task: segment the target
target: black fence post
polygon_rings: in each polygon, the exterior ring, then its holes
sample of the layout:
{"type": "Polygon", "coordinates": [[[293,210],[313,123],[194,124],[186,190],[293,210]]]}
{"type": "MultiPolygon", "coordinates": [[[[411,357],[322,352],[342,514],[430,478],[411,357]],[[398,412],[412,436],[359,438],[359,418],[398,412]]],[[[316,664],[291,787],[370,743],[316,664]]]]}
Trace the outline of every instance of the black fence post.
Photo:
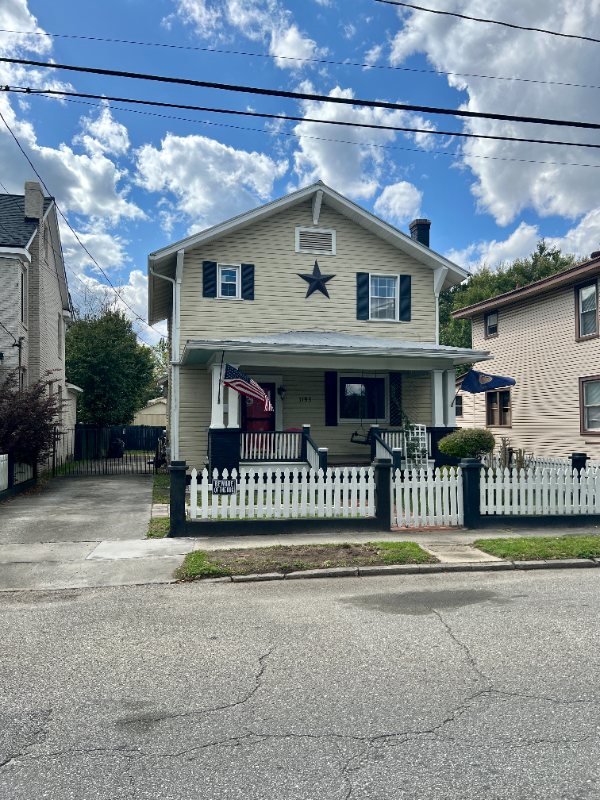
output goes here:
{"type": "Polygon", "coordinates": [[[301,457],[302,461],[307,461],[307,456],[308,446],[307,439],[310,435],[310,424],[303,424],[302,427],[301,457]]]}
{"type": "Polygon", "coordinates": [[[388,531],[392,528],[391,485],[391,476],[392,460],[387,458],[377,458],[374,460],[375,482],[375,488],[376,518],[380,524],[378,529],[388,531]]]}
{"type": "Polygon", "coordinates": [[[56,477],[56,458],[57,452],[56,454],[57,444],[57,428],[58,427],[54,426],[53,433],[53,441],[52,464],[52,477],[56,477]]]}
{"type": "Polygon", "coordinates": [[[586,469],[587,455],[586,453],[572,453],[569,459],[571,460],[572,468],[573,470],[577,470],[579,474],[586,469]]]}
{"type": "Polygon", "coordinates": [[[376,458],[376,453],[377,445],[375,436],[372,434],[379,433],[379,424],[375,424],[370,426],[370,446],[371,454],[370,452],[371,463],[374,463],[376,458]]]}
{"type": "Polygon", "coordinates": [[[460,462],[460,466],[462,470],[463,490],[463,501],[464,527],[470,529],[476,529],[480,527],[480,474],[482,465],[480,460],[476,458],[463,458],[460,462]]]}
{"type": "Polygon", "coordinates": [[[170,524],[168,536],[172,537],[184,534],[184,526],[186,518],[185,503],[186,479],[186,474],[188,467],[185,461],[172,461],[168,468],[170,475],[170,524]]]}
{"type": "Polygon", "coordinates": [[[10,452],[8,454],[8,483],[7,488],[11,490],[14,486],[14,478],[15,464],[14,453],[10,452]]]}
{"type": "Polygon", "coordinates": [[[395,476],[396,470],[400,470],[402,467],[402,448],[393,448],[393,476],[395,476]]]}
{"type": "Polygon", "coordinates": [[[319,447],[318,449],[319,469],[322,469],[325,475],[327,468],[328,452],[328,448],[319,447]]]}

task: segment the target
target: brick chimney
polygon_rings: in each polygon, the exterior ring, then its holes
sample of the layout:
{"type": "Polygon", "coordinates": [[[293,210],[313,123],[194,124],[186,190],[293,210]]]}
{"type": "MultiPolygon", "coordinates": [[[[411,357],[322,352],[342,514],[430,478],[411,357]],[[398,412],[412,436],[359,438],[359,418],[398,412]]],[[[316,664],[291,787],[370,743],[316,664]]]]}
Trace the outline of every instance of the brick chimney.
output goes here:
{"type": "Polygon", "coordinates": [[[427,219],[416,219],[411,222],[409,226],[411,237],[427,247],[430,247],[430,231],[431,221],[427,219]]]}
{"type": "Polygon", "coordinates": [[[26,181],[24,194],[25,200],[25,217],[31,219],[40,220],[43,216],[44,197],[42,189],[38,181],[26,181]]]}

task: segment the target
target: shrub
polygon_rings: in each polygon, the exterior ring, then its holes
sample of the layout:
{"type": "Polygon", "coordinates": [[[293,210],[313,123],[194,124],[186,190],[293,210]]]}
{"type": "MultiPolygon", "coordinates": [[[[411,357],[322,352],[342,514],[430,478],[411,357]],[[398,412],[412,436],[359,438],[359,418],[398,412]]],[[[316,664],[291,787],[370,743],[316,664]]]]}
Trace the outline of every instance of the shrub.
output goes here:
{"type": "Polygon", "coordinates": [[[490,431],[486,429],[475,429],[463,428],[450,434],[439,441],[438,446],[440,451],[446,455],[458,458],[471,458],[478,457],[486,453],[492,452],[495,446],[495,441],[494,437],[490,431]]]}

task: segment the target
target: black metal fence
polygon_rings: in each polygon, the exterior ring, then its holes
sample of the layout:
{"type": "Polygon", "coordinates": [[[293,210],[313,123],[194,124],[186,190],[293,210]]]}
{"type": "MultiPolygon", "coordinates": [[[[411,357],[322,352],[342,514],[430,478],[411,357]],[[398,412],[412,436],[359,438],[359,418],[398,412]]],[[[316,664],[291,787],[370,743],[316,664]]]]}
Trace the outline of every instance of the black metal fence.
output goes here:
{"type": "Polygon", "coordinates": [[[55,475],[94,475],[149,474],[157,470],[161,464],[163,448],[158,444],[165,429],[155,426],[120,426],[99,428],[95,426],[79,424],[73,429],[56,429],[54,448],[45,465],[45,469],[55,475]]]}

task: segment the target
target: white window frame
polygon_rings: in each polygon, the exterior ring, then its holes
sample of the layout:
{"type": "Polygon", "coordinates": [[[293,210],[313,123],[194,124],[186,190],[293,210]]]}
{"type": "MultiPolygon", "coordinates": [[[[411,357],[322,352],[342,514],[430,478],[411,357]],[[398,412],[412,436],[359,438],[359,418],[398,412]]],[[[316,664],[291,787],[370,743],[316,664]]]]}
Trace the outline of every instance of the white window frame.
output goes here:
{"type": "Polygon", "coordinates": [[[23,327],[28,328],[28,271],[26,267],[21,267],[21,274],[19,290],[20,292],[19,304],[20,322],[23,327]]]}
{"type": "Polygon", "coordinates": [[[369,321],[380,323],[384,323],[399,322],[400,291],[399,287],[400,285],[399,274],[381,273],[369,273],[369,321]],[[396,289],[395,296],[395,315],[393,319],[389,318],[385,319],[375,318],[371,317],[371,302],[372,298],[371,287],[371,280],[376,277],[391,278],[395,280],[396,289]]]}
{"type": "Polygon", "coordinates": [[[217,299],[228,300],[241,300],[241,264],[226,264],[217,263],[217,299]],[[223,269],[228,270],[235,270],[236,274],[236,296],[221,295],[221,289],[222,282],[221,279],[221,273],[223,269]]]}
{"type": "Polygon", "coordinates": [[[326,229],[315,227],[295,227],[295,252],[300,253],[306,253],[310,254],[334,256],[336,255],[336,229],[326,229]],[[311,249],[300,249],[300,232],[302,232],[307,231],[317,233],[328,233],[332,234],[332,250],[330,251],[311,249]]]}
{"type": "Polygon", "coordinates": [[[345,373],[338,373],[337,392],[337,410],[338,424],[343,424],[348,423],[353,424],[362,423],[377,424],[382,423],[389,424],[389,373],[366,373],[349,372],[345,373]],[[355,379],[358,384],[366,378],[384,378],[385,418],[370,419],[366,418],[360,419],[361,418],[350,419],[341,417],[341,379],[355,379]]]}
{"type": "Polygon", "coordinates": [[[57,331],[58,337],[58,356],[61,361],[63,357],[64,335],[64,321],[62,316],[59,312],[58,317],[57,331]]]}

